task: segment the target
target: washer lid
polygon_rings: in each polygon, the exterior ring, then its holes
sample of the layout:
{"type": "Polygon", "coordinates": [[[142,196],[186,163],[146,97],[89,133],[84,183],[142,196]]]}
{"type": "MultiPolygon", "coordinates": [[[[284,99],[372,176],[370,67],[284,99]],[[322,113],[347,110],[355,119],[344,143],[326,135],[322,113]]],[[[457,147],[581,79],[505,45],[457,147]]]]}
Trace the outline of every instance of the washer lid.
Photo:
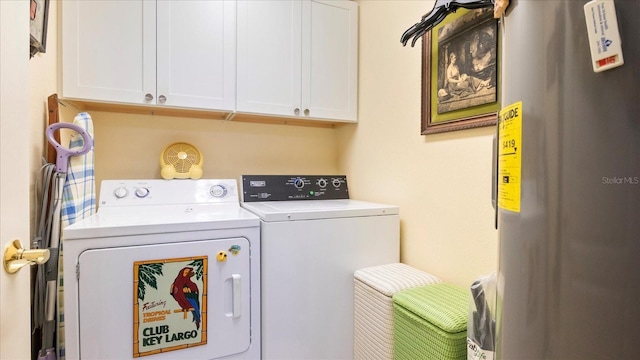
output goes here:
{"type": "Polygon", "coordinates": [[[256,227],[260,226],[259,218],[236,204],[215,204],[211,205],[195,204],[187,204],[183,205],[145,206],[134,206],[115,208],[102,208],[95,214],[86,219],[75,223],[65,228],[63,234],[65,240],[88,238],[123,236],[148,234],[184,232],[256,227]]]}
{"type": "Polygon", "coordinates": [[[257,215],[264,221],[268,222],[324,219],[354,217],[377,216],[383,216],[399,214],[399,209],[397,206],[374,203],[355,200],[310,200],[306,201],[279,201],[242,203],[243,207],[257,215]]]}

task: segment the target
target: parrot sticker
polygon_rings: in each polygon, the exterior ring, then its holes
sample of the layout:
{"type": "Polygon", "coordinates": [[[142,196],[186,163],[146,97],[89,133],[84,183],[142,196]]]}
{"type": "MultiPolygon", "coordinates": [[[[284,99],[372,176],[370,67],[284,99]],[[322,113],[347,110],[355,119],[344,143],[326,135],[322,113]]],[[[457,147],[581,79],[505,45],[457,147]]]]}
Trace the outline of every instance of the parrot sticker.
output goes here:
{"type": "Polygon", "coordinates": [[[198,287],[191,279],[195,274],[192,267],[183,267],[178,273],[174,281],[170,287],[170,293],[181,308],[180,310],[174,310],[174,312],[184,312],[184,318],[187,319],[187,312],[191,312],[193,316],[193,321],[197,330],[200,326],[200,300],[198,287]]]}
{"type": "Polygon", "coordinates": [[[133,357],[138,357],[163,353],[206,344],[207,340],[207,299],[208,256],[140,261],[134,263],[134,305],[133,318],[134,324],[133,345],[133,357]]]}

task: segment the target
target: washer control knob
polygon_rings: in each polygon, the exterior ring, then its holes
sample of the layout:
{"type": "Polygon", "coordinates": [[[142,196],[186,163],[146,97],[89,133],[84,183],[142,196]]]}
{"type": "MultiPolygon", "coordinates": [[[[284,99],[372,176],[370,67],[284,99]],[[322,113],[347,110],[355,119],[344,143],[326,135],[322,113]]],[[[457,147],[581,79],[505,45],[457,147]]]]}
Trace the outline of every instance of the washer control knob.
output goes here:
{"type": "Polygon", "coordinates": [[[210,193],[213,197],[217,198],[221,198],[225,196],[227,193],[227,189],[222,185],[218,185],[213,185],[210,189],[210,193]]]}
{"type": "Polygon", "coordinates": [[[303,188],[305,184],[304,185],[304,180],[300,178],[296,178],[293,183],[296,188],[301,189],[303,188]]]}
{"type": "Polygon", "coordinates": [[[115,188],[114,195],[117,199],[121,199],[127,196],[128,195],[128,191],[127,189],[123,187],[120,187],[116,189],[115,188]]]}
{"type": "Polygon", "coordinates": [[[138,187],[140,188],[136,188],[135,193],[136,197],[140,198],[144,198],[148,196],[150,192],[150,191],[148,188],[144,187],[138,187]]]}
{"type": "Polygon", "coordinates": [[[320,188],[325,188],[327,185],[327,180],[323,178],[319,178],[321,179],[318,179],[317,184],[320,188]]]}
{"type": "Polygon", "coordinates": [[[337,188],[341,186],[341,182],[340,179],[337,178],[332,180],[332,185],[337,188]]]}

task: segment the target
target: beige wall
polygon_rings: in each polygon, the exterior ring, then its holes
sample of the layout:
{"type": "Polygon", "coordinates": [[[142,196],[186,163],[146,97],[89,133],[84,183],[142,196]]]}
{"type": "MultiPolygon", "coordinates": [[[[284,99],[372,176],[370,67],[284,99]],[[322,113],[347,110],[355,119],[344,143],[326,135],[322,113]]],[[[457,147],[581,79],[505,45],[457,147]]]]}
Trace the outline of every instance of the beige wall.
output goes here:
{"type": "Polygon", "coordinates": [[[400,1],[360,0],[359,55],[359,125],[339,128],[339,169],[349,176],[351,195],[356,198],[395,204],[400,207],[401,221],[401,261],[434,274],[448,281],[467,287],[475,278],[495,271],[497,265],[497,233],[493,227],[493,209],[490,202],[492,127],[425,136],[421,135],[421,39],[414,48],[401,46],[400,39],[402,33],[433,8],[433,1],[400,1]]]}
{"type": "Polygon", "coordinates": [[[334,129],[278,125],[272,125],[189,118],[180,118],[100,112],[90,112],[94,124],[96,180],[111,179],[160,178],[160,155],[164,148],[173,142],[188,142],[199,148],[203,155],[203,178],[239,178],[242,174],[333,173],[337,172],[337,137],[334,129]]]}
{"type": "MultiPolygon", "coordinates": [[[[402,46],[399,40],[402,32],[432,8],[432,1],[360,0],[359,99],[359,125],[343,125],[336,129],[258,124],[100,112],[90,113],[95,122],[96,180],[122,178],[159,178],[159,156],[164,147],[175,141],[186,141],[198,146],[205,156],[204,177],[237,178],[242,174],[329,173],[348,174],[352,198],[400,205],[401,221],[401,258],[403,262],[432,273],[448,281],[467,287],[475,278],[494,271],[497,263],[497,236],[493,226],[493,210],[490,203],[491,139],[493,128],[486,128],[426,136],[420,135],[420,112],[421,66],[420,41],[414,48],[402,46]]],[[[57,20],[53,14],[50,18],[47,53],[38,55],[30,61],[31,121],[33,150],[30,159],[35,174],[43,152],[46,117],[46,98],[55,91],[57,59],[55,32],[57,20]]],[[[69,105],[60,107],[64,121],[71,121],[79,110],[69,105]]],[[[56,13],[56,1],[52,1],[52,13],[56,13]]]]}

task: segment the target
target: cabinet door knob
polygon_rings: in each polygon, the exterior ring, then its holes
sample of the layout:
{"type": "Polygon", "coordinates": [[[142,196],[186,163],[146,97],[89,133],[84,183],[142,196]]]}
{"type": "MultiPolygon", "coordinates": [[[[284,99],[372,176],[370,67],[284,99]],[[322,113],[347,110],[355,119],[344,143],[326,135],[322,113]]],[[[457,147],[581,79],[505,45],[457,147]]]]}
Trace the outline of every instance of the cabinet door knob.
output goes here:
{"type": "Polygon", "coordinates": [[[309,115],[310,111],[309,109],[304,109],[304,115],[307,116],[309,115]]]}
{"type": "Polygon", "coordinates": [[[301,114],[300,113],[300,109],[299,108],[295,108],[294,110],[294,114],[297,115],[301,114]]]}
{"type": "Polygon", "coordinates": [[[165,103],[167,99],[166,96],[162,95],[161,94],[158,98],[159,102],[161,103],[165,103]]]}
{"type": "Polygon", "coordinates": [[[145,101],[152,101],[153,99],[153,95],[149,93],[148,92],[145,96],[145,101]]]}

